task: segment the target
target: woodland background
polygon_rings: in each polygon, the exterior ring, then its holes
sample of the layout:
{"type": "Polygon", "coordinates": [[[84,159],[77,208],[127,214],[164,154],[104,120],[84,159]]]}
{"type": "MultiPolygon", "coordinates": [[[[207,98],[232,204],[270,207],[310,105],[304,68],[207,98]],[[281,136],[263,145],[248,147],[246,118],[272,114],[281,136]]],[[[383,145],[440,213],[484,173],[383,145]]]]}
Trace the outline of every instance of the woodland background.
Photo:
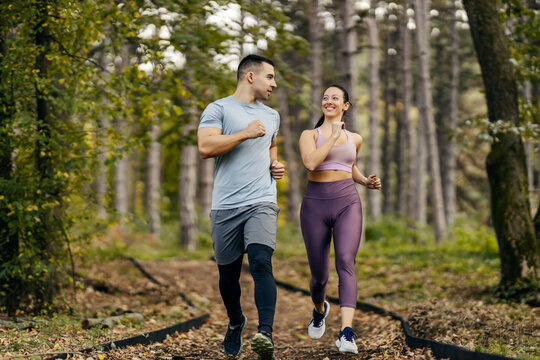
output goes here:
{"type": "Polygon", "coordinates": [[[200,160],[194,138],[200,114],[208,103],[233,93],[237,63],[245,54],[258,53],[275,60],[278,88],[267,104],[281,112],[280,155],[288,170],[285,179],[278,182],[280,232],[297,230],[299,206],[306,181],[296,146],[301,130],[312,128],[320,114],[320,100],[325,87],[336,82],[348,88],[353,106],[346,126],[364,137],[358,165],[365,174],[376,173],[383,181],[382,192],[359,190],[365,204],[367,242],[378,239],[372,227],[404,224],[402,237],[421,247],[427,242],[451,242],[462,224],[495,232],[500,250],[501,288],[514,295],[537,293],[540,250],[539,186],[540,178],[538,95],[540,22],[538,1],[461,1],[439,0],[381,1],[325,0],[272,1],[140,0],[123,1],[13,0],[0,3],[0,311],[9,314],[50,312],[65,286],[72,286],[78,264],[95,258],[94,246],[107,234],[147,234],[175,245],[178,253],[193,254],[202,248],[211,248],[208,226],[214,160],[200,160]]]}

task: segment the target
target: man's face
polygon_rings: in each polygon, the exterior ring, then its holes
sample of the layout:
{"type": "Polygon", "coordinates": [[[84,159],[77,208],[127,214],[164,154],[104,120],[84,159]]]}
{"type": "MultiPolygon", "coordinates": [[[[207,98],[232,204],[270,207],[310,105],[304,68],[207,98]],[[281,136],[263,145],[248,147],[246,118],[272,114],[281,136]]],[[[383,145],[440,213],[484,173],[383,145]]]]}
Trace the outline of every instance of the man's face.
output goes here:
{"type": "Polygon", "coordinates": [[[272,92],[277,86],[275,79],[274,67],[266,62],[262,62],[262,66],[261,66],[259,71],[255,73],[253,84],[253,88],[254,94],[256,100],[267,100],[272,92]]]}

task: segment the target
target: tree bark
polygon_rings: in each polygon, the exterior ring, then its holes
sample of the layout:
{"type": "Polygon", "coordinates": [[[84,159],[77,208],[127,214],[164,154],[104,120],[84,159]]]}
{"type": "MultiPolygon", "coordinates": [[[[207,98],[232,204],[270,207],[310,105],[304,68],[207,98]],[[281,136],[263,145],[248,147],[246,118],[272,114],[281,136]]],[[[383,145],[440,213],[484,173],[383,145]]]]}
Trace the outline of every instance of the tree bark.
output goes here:
{"type": "Polygon", "coordinates": [[[199,157],[200,174],[199,179],[199,192],[200,206],[201,212],[205,217],[209,216],[211,210],[212,198],[213,183],[214,177],[214,169],[215,159],[212,158],[208,159],[202,159],[199,157]]]}
{"type": "MultiPolygon", "coordinates": [[[[392,157],[399,154],[392,150],[390,124],[390,106],[391,100],[390,91],[391,93],[390,85],[391,79],[395,76],[390,66],[390,59],[391,55],[389,54],[391,30],[387,29],[385,45],[383,55],[384,53],[383,100],[384,104],[383,121],[383,134],[382,157],[382,178],[385,179],[385,186],[382,191],[383,197],[382,213],[389,214],[393,212],[392,206],[393,202],[393,195],[395,191],[392,186],[393,182],[392,178],[393,178],[391,171],[392,167],[392,157]]],[[[395,149],[399,146],[396,141],[394,148],[395,149]]],[[[396,129],[396,134],[398,133],[398,129],[396,129]]],[[[399,141],[399,137],[395,139],[399,141]]]]}
{"type": "Polygon", "coordinates": [[[319,104],[321,103],[322,93],[322,50],[321,29],[319,17],[319,0],[311,0],[311,13],[309,17],[309,42],[311,51],[310,60],[311,87],[310,100],[310,122],[311,126],[315,126],[320,117],[321,113],[319,104]]]}
{"type": "Polygon", "coordinates": [[[434,124],[429,63],[429,30],[427,24],[427,15],[429,7],[429,0],[415,0],[415,17],[417,25],[416,35],[419,83],[422,94],[419,111],[422,115],[424,123],[426,135],[426,142],[428,153],[428,161],[431,207],[431,211],[433,219],[434,232],[436,243],[446,237],[446,222],[444,210],[444,203],[443,199],[438,146],[436,138],[435,123],[434,124]]]}
{"type": "Polygon", "coordinates": [[[149,224],[149,231],[157,237],[159,238],[161,229],[160,204],[160,188],[161,178],[160,174],[161,170],[161,146],[158,140],[160,132],[160,126],[156,119],[156,123],[151,125],[150,134],[150,142],[149,151],[147,157],[147,213],[149,224]]]}
{"type": "MultiPolygon", "coordinates": [[[[519,134],[509,131],[504,131],[496,134],[486,161],[487,171],[490,185],[492,217],[498,241],[501,260],[501,287],[510,286],[521,280],[527,281],[539,278],[540,246],[531,215],[527,191],[527,178],[523,143],[519,134]]],[[[464,5],[469,19],[470,29],[481,70],[483,79],[490,123],[503,121],[515,126],[519,126],[518,92],[510,59],[510,53],[498,15],[496,4],[490,0],[465,0],[464,5]]]]}
{"type": "Polygon", "coordinates": [[[409,18],[406,12],[409,6],[409,0],[405,0],[404,11],[401,27],[402,57],[402,71],[403,77],[402,92],[403,110],[401,120],[403,124],[404,136],[402,137],[403,141],[400,147],[401,150],[400,155],[399,187],[400,191],[399,196],[399,204],[400,212],[405,215],[411,220],[414,220],[414,211],[416,207],[416,197],[414,177],[416,173],[415,150],[413,147],[414,133],[414,128],[411,119],[410,112],[412,101],[412,84],[411,61],[411,36],[408,27],[409,18]],[[408,162],[409,168],[405,167],[408,162]]]}
{"type": "MultiPolygon", "coordinates": [[[[123,227],[129,210],[128,189],[128,165],[129,165],[127,153],[122,153],[122,157],[117,162],[114,171],[114,187],[115,195],[114,200],[115,208],[120,219],[121,228],[123,227]]],[[[118,71],[129,64],[130,51],[128,45],[124,45],[122,48],[121,61],[115,64],[118,71]]],[[[121,118],[115,118],[115,125],[117,133],[122,141],[126,133],[126,129],[125,120],[121,118]]]]}
{"type": "MultiPolygon", "coordinates": [[[[196,212],[195,208],[196,198],[197,176],[197,163],[198,153],[197,146],[189,144],[182,149],[180,163],[179,190],[180,239],[180,244],[190,251],[195,249],[197,245],[197,237],[196,212]]],[[[184,127],[184,135],[187,136],[191,130],[195,128],[196,118],[194,109],[192,109],[191,119],[190,123],[184,127]]]]}
{"type": "Polygon", "coordinates": [[[106,147],[105,143],[106,133],[105,131],[106,123],[104,120],[97,120],[97,137],[96,142],[98,145],[98,167],[96,179],[96,195],[97,211],[98,215],[101,219],[105,219],[107,215],[107,209],[105,201],[105,198],[107,190],[107,177],[106,154],[106,147]]]}
{"type": "MultiPolygon", "coordinates": [[[[379,58],[378,54],[379,48],[379,39],[378,28],[374,14],[371,10],[365,20],[367,28],[368,48],[368,87],[370,96],[369,99],[369,138],[365,140],[369,148],[367,165],[369,174],[379,174],[380,166],[379,122],[378,109],[379,79],[379,58]]],[[[381,214],[381,196],[379,191],[368,191],[367,194],[369,213],[373,219],[377,219],[381,214]]]]}
{"type": "Polygon", "coordinates": [[[445,141],[446,145],[446,155],[443,163],[444,171],[442,172],[443,178],[444,199],[446,220],[448,225],[452,225],[455,219],[456,205],[456,143],[453,135],[457,128],[459,89],[459,38],[456,14],[456,1],[452,1],[451,18],[451,72],[450,101],[449,122],[445,133],[446,137],[445,141]]]}
{"type": "MultiPolygon", "coordinates": [[[[49,99],[51,94],[47,95],[37,83],[35,87],[36,108],[37,132],[42,135],[36,142],[35,152],[36,166],[40,182],[45,190],[42,196],[49,196],[53,198],[59,198],[62,190],[58,181],[54,179],[55,173],[55,163],[59,161],[53,157],[58,155],[54,148],[55,142],[53,138],[54,120],[49,99]]],[[[50,62],[47,57],[50,52],[50,44],[51,40],[47,23],[49,15],[48,10],[49,5],[48,1],[37,1],[36,5],[36,24],[34,30],[34,39],[38,51],[35,66],[38,76],[45,83],[48,76],[50,62]]],[[[59,230],[55,221],[55,212],[62,206],[58,204],[56,208],[42,211],[38,228],[34,233],[34,240],[43,265],[50,266],[51,262],[51,252],[54,246],[52,239],[56,239],[59,234],[59,230]]],[[[37,280],[35,291],[37,310],[52,302],[54,291],[51,275],[47,275],[42,279],[37,280]]]]}
{"type": "Polygon", "coordinates": [[[348,91],[350,97],[350,101],[352,105],[347,112],[347,118],[346,125],[347,129],[353,132],[358,132],[359,126],[357,123],[357,113],[355,109],[357,97],[357,86],[358,74],[356,57],[357,47],[357,40],[356,21],[354,17],[354,0],[342,0],[340,3],[340,10],[342,25],[342,48],[344,72],[344,86],[348,91]]]}
{"type": "MultiPolygon", "coordinates": [[[[426,132],[424,115],[419,111],[416,129],[416,136],[414,165],[413,186],[414,188],[413,193],[415,196],[414,203],[416,208],[413,208],[414,218],[418,225],[423,226],[427,225],[427,200],[426,181],[425,177],[426,173],[427,157],[426,132]]],[[[423,101],[424,91],[420,86],[417,91],[417,97],[418,109],[422,106],[419,104],[423,101]]]]}
{"type": "Polygon", "coordinates": [[[281,120],[281,130],[283,142],[283,152],[287,170],[287,176],[289,188],[288,201],[287,205],[290,216],[296,225],[300,226],[299,215],[299,210],[301,202],[300,186],[299,181],[300,178],[298,162],[295,155],[296,153],[292,140],[292,136],[289,112],[288,93],[286,86],[283,86],[277,89],[279,98],[278,97],[281,120]]]}
{"type": "MultiPolygon", "coordinates": [[[[535,204],[534,193],[535,195],[534,172],[534,149],[533,144],[530,139],[526,139],[524,145],[526,160],[527,176],[528,190],[531,207],[535,204]]],[[[532,102],[532,87],[530,81],[525,81],[522,85],[522,93],[523,99],[527,102],[532,102]]]]}
{"type": "MultiPolygon", "coordinates": [[[[13,195],[6,191],[2,194],[6,198],[0,202],[0,275],[0,299],[0,308],[4,306],[9,316],[14,316],[19,302],[20,292],[20,283],[19,279],[11,274],[9,270],[3,267],[16,266],[19,253],[19,240],[17,231],[12,227],[9,226],[9,217],[10,209],[6,206],[14,201],[13,195]]],[[[13,118],[15,114],[14,86],[10,80],[11,74],[6,71],[3,63],[7,53],[7,49],[5,43],[10,29],[0,25],[0,63],[0,180],[6,184],[10,184],[13,179],[13,169],[12,156],[14,149],[11,139],[14,125],[13,118]]]]}

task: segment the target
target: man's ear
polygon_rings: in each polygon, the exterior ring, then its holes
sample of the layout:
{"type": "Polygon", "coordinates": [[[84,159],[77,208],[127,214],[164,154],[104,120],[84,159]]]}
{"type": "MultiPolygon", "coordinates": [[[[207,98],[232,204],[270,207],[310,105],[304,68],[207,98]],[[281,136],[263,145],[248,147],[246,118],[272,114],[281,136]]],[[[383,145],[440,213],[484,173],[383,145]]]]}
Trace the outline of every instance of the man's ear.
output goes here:
{"type": "Polygon", "coordinates": [[[251,84],[255,81],[254,80],[255,74],[252,72],[248,72],[246,76],[247,81],[251,84]]]}

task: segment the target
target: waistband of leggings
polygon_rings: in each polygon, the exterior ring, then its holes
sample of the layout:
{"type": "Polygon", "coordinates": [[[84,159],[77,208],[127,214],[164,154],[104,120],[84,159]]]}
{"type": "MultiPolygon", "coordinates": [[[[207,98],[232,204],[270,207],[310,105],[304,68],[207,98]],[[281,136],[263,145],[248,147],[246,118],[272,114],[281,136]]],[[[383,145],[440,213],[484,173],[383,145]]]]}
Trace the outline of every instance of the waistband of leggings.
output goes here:
{"type": "Polygon", "coordinates": [[[304,197],[308,198],[325,199],[329,199],[341,197],[346,196],[359,196],[353,179],[349,178],[347,179],[328,182],[322,182],[308,181],[306,189],[306,192],[304,197]]]}

